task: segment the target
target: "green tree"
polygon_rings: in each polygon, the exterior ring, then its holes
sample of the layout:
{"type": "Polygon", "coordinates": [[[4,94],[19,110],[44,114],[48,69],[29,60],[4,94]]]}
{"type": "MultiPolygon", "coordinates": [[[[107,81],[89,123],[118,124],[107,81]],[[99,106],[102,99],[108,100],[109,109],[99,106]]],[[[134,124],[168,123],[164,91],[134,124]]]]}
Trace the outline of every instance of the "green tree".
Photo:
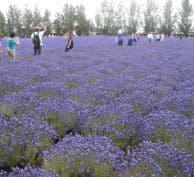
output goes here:
{"type": "Polygon", "coordinates": [[[76,6],[76,14],[75,12],[76,17],[74,27],[77,25],[77,27],[76,27],[78,31],[77,32],[81,34],[84,33],[84,34],[88,34],[89,32],[90,26],[90,22],[86,19],[85,10],[84,6],[82,5],[78,6],[76,6]]]}
{"type": "Polygon", "coordinates": [[[165,5],[164,8],[163,19],[164,17],[163,22],[161,27],[161,31],[165,33],[167,35],[171,35],[172,32],[174,28],[175,20],[175,14],[174,16],[173,11],[172,6],[173,8],[172,0],[167,0],[165,5]]]}
{"type": "Polygon", "coordinates": [[[115,24],[115,22],[114,17],[115,13],[114,9],[113,4],[112,2],[109,2],[106,0],[104,1],[103,1],[99,10],[95,17],[96,25],[97,25],[97,29],[103,33],[104,34],[111,34],[115,32],[114,30],[115,24]]]}
{"type": "Polygon", "coordinates": [[[13,31],[17,33],[19,36],[21,33],[21,26],[22,28],[21,20],[21,16],[22,18],[21,11],[17,8],[18,7],[14,5],[10,5],[8,11],[7,15],[8,25],[8,30],[9,32],[13,32],[13,31]]]}
{"type": "Polygon", "coordinates": [[[49,35],[50,34],[52,29],[51,28],[51,23],[52,25],[50,18],[51,14],[49,10],[47,9],[46,8],[43,19],[44,23],[46,23],[47,27],[46,35],[49,35]]]}
{"type": "Polygon", "coordinates": [[[158,8],[154,1],[155,0],[147,0],[147,4],[146,9],[144,12],[144,24],[145,22],[144,30],[146,33],[153,32],[155,32],[157,30],[158,18],[159,16],[157,10],[158,12],[158,8]]]}
{"type": "Polygon", "coordinates": [[[124,7],[125,6],[121,3],[120,2],[116,8],[115,12],[114,13],[114,25],[112,25],[112,28],[114,28],[113,31],[115,34],[120,28],[124,28],[126,25],[125,11],[124,7]]]}
{"type": "Polygon", "coordinates": [[[39,8],[37,7],[35,7],[35,9],[33,13],[33,27],[39,26],[42,21],[42,19],[39,8]]]}
{"type": "Polygon", "coordinates": [[[58,11],[55,16],[55,19],[53,23],[54,25],[54,30],[58,36],[59,34],[60,36],[62,28],[61,23],[62,25],[61,20],[61,15],[58,11]]]}
{"type": "Polygon", "coordinates": [[[190,0],[184,0],[182,1],[182,5],[181,9],[182,8],[179,13],[180,15],[179,28],[180,30],[184,35],[185,36],[187,37],[190,29],[192,25],[192,6],[189,1],[190,0]]]}
{"type": "Polygon", "coordinates": [[[0,36],[4,36],[6,31],[4,30],[6,30],[5,27],[5,19],[4,15],[0,10],[0,36]]]}
{"type": "Polygon", "coordinates": [[[62,10],[61,19],[62,26],[63,30],[63,32],[72,31],[74,30],[74,23],[76,19],[76,12],[75,7],[74,7],[71,5],[65,4],[62,10]]]}
{"type": "Polygon", "coordinates": [[[26,4],[22,17],[22,22],[24,29],[24,35],[28,37],[31,35],[32,31],[33,18],[33,14],[31,10],[29,9],[27,5],[26,4]]]}
{"type": "Polygon", "coordinates": [[[130,34],[138,32],[137,31],[137,30],[139,22],[139,9],[136,2],[133,0],[132,0],[128,11],[128,31],[130,34]]]}

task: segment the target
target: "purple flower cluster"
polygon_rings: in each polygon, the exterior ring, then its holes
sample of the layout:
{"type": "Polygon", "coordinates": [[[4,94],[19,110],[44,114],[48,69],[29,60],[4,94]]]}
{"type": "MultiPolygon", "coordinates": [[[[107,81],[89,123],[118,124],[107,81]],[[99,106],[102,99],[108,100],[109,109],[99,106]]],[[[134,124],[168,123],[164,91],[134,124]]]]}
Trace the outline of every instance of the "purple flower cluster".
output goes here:
{"type": "Polygon", "coordinates": [[[12,173],[11,171],[9,174],[5,172],[1,171],[0,174],[1,177],[35,177],[39,176],[44,177],[59,177],[59,175],[55,174],[57,173],[45,171],[44,169],[38,168],[35,169],[28,165],[29,166],[27,166],[23,169],[21,169],[17,167],[12,169],[12,173]]]}
{"type": "MultiPolygon", "coordinates": [[[[46,168],[49,164],[53,164],[60,161],[55,160],[59,158],[63,165],[63,161],[67,161],[68,163],[69,168],[71,168],[75,166],[77,162],[81,163],[77,166],[83,165],[81,170],[85,169],[86,171],[90,169],[93,162],[93,161],[98,164],[104,163],[105,164],[110,164],[114,170],[117,170],[128,167],[128,163],[125,158],[125,153],[122,151],[112,143],[111,139],[104,137],[97,137],[99,136],[91,137],[85,137],[78,135],[74,136],[67,136],[57,144],[50,149],[49,151],[45,151],[43,152],[43,156],[46,168]],[[87,159],[87,163],[85,165],[84,163],[87,159]]],[[[66,167],[62,165],[61,167],[55,168],[55,166],[49,165],[50,168],[55,171],[59,172],[66,167]]],[[[76,169],[74,170],[79,170],[79,167],[76,169]]]]}
{"type": "Polygon", "coordinates": [[[191,155],[184,151],[180,151],[174,148],[173,146],[160,143],[143,142],[140,146],[133,150],[131,154],[130,153],[131,164],[131,168],[130,173],[132,174],[141,173],[147,176],[155,176],[159,177],[164,176],[185,176],[190,177],[194,175],[194,163],[192,160],[191,155]]]}
{"type": "Polygon", "coordinates": [[[31,117],[29,116],[17,118],[11,117],[13,118],[8,118],[0,114],[0,151],[0,167],[3,168],[8,169],[14,166],[18,165],[23,166],[27,163],[31,163],[34,164],[36,159],[36,155],[41,153],[42,150],[49,148],[54,141],[57,137],[56,131],[45,122],[38,118],[31,117]]]}

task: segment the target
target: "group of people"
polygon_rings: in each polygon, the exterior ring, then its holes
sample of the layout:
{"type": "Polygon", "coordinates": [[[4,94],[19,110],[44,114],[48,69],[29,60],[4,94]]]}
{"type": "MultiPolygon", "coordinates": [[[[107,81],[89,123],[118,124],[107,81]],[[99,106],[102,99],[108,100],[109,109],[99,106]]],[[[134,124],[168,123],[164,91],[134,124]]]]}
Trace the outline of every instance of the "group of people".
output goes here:
{"type": "MultiPolygon", "coordinates": [[[[127,46],[137,45],[137,41],[139,40],[139,36],[138,35],[133,33],[133,34],[129,36],[127,44],[127,46]]],[[[119,46],[123,46],[124,41],[123,43],[123,36],[122,38],[123,34],[123,33],[121,29],[120,28],[115,39],[115,43],[119,46]]]]}
{"type": "Polygon", "coordinates": [[[165,37],[164,33],[161,34],[157,33],[156,32],[155,36],[153,32],[149,33],[148,32],[147,38],[149,42],[154,42],[155,41],[159,42],[160,41],[164,41],[165,37]]]}
{"type": "MultiPolygon", "coordinates": [[[[33,32],[31,36],[32,40],[33,48],[35,57],[36,56],[41,55],[42,51],[43,41],[43,37],[46,31],[47,31],[47,27],[45,24],[43,27],[42,23],[40,28],[40,26],[36,27],[34,32],[33,32]]],[[[14,32],[11,32],[9,37],[6,39],[7,47],[6,51],[9,58],[13,59],[15,62],[16,58],[16,45],[20,45],[20,41],[19,39],[14,32]]],[[[67,32],[66,34],[65,32],[65,39],[67,40],[67,44],[65,48],[65,52],[67,52],[71,49],[73,49],[73,34],[71,32],[67,32]]],[[[1,38],[0,41],[0,53],[4,52],[3,51],[3,48],[1,42],[1,38]]]]}

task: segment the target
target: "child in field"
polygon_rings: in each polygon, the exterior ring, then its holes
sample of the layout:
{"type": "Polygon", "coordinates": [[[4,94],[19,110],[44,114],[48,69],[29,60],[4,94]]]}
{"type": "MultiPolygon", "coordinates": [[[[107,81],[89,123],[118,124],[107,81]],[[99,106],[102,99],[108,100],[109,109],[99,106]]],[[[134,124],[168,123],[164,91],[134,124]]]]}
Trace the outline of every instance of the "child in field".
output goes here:
{"type": "Polygon", "coordinates": [[[19,38],[17,37],[15,37],[15,33],[13,32],[9,34],[11,35],[10,36],[7,40],[7,52],[8,56],[14,60],[14,62],[16,58],[16,54],[15,45],[19,45],[19,38]]]}
{"type": "Polygon", "coordinates": [[[73,33],[69,32],[65,34],[65,37],[67,40],[68,41],[66,47],[65,48],[65,52],[67,52],[71,49],[73,49],[73,41],[72,34],[73,33]]]}

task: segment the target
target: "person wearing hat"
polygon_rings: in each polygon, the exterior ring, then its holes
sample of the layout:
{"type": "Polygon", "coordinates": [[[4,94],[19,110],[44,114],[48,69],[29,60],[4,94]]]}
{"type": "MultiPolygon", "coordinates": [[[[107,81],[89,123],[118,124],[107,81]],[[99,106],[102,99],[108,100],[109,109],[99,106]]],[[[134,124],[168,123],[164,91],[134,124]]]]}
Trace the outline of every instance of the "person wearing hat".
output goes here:
{"type": "Polygon", "coordinates": [[[45,33],[47,29],[46,25],[43,26],[45,27],[37,27],[35,28],[35,32],[33,32],[31,36],[34,48],[34,55],[40,55],[42,51],[43,42],[43,38],[44,34],[45,33]]]}

